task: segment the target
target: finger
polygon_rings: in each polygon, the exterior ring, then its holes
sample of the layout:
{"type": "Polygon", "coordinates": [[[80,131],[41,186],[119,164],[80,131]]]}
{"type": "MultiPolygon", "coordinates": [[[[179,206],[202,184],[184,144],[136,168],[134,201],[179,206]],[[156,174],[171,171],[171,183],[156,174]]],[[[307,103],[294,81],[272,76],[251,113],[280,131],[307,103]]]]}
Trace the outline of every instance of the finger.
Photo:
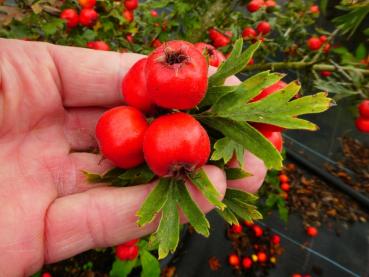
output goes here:
{"type": "Polygon", "coordinates": [[[122,103],[121,84],[122,78],[136,61],[143,57],[142,55],[130,53],[121,53],[106,51],[99,51],[82,48],[49,45],[48,49],[55,63],[60,78],[63,102],[66,107],[99,106],[113,106],[122,103]]]}
{"type": "MultiPolygon", "coordinates": [[[[267,172],[267,168],[265,167],[264,162],[249,151],[245,151],[244,158],[244,162],[243,169],[247,172],[252,174],[252,176],[246,177],[241,179],[233,180],[228,180],[227,183],[229,187],[231,187],[242,190],[252,193],[256,193],[263,183],[267,172]]],[[[240,167],[236,159],[232,159],[229,165],[231,168],[240,167]]]]}
{"type": "MultiPolygon", "coordinates": [[[[90,190],[83,193],[76,194],[57,199],[49,208],[46,218],[45,233],[45,262],[50,263],[55,262],[69,257],[92,248],[116,245],[128,240],[146,235],[154,231],[157,226],[157,222],[152,223],[142,228],[137,227],[136,223],[137,219],[136,213],[153,186],[153,184],[142,185],[124,188],[103,187],[90,190]]],[[[207,173],[210,179],[218,190],[224,193],[226,182],[223,171],[213,166],[207,166],[203,168],[207,173]]],[[[200,207],[206,212],[211,208],[205,199],[196,193],[195,197],[200,207]]]]}
{"type": "Polygon", "coordinates": [[[71,149],[77,151],[85,151],[97,147],[97,142],[95,136],[95,131],[97,122],[100,117],[105,110],[101,108],[74,108],[67,110],[66,114],[65,123],[65,135],[67,140],[70,145],[71,149]]]}

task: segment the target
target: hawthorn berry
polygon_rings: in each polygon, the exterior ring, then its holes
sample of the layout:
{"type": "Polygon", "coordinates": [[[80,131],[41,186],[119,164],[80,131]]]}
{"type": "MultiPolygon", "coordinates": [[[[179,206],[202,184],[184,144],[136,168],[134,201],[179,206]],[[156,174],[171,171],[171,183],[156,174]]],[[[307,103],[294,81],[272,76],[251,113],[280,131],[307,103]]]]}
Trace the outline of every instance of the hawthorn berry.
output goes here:
{"type": "Polygon", "coordinates": [[[232,233],[236,234],[240,234],[242,231],[242,226],[239,224],[234,224],[230,227],[232,228],[230,229],[232,233]]]}
{"type": "Polygon", "coordinates": [[[257,35],[256,30],[251,27],[246,27],[243,29],[242,36],[245,39],[252,39],[256,37],[257,35]]]}
{"type": "Polygon", "coordinates": [[[80,13],[79,17],[79,21],[82,26],[90,27],[91,26],[95,23],[98,17],[98,13],[93,9],[91,9],[83,8],[80,13]]]}
{"type": "Polygon", "coordinates": [[[251,268],[253,263],[251,259],[248,257],[244,257],[242,260],[242,264],[243,268],[247,269],[251,268]]]}
{"type": "Polygon", "coordinates": [[[139,241],[139,239],[133,239],[127,242],[123,243],[123,245],[128,246],[132,246],[138,243],[139,241]]]}
{"type": "Polygon", "coordinates": [[[318,235],[318,231],[315,227],[309,226],[306,228],[306,232],[308,236],[312,237],[316,237],[318,235]]]}
{"type": "Polygon", "coordinates": [[[331,46],[329,43],[326,43],[323,47],[323,53],[325,53],[325,54],[329,53],[331,46]]]}
{"type": "Polygon", "coordinates": [[[254,225],[253,228],[252,227],[254,233],[256,237],[261,237],[263,234],[263,230],[260,226],[256,225],[254,225]]]}
{"type": "Polygon", "coordinates": [[[319,38],[315,37],[312,37],[307,40],[307,44],[308,48],[312,51],[315,51],[320,49],[322,45],[322,43],[319,38]]]}
{"type": "Polygon", "coordinates": [[[320,74],[322,77],[328,77],[332,75],[332,71],[321,71],[320,74]]]}
{"type": "Polygon", "coordinates": [[[162,44],[162,42],[158,39],[154,39],[152,42],[152,46],[155,48],[157,48],[161,46],[162,44]]]}
{"type": "Polygon", "coordinates": [[[118,259],[123,261],[132,260],[136,259],[138,255],[139,250],[138,246],[135,245],[129,246],[123,244],[121,245],[116,246],[116,255],[118,259]]]}
{"type": "Polygon", "coordinates": [[[259,22],[256,28],[256,29],[258,33],[258,34],[262,34],[264,35],[268,34],[271,30],[271,27],[269,23],[265,21],[260,21],[262,22],[259,22]]]}
{"type": "Polygon", "coordinates": [[[154,120],[146,131],[143,144],[143,148],[145,159],[148,165],[155,174],[159,176],[171,176],[186,172],[192,171],[200,167],[206,163],[209,157],[210,151],[210,141],[206,130],[189,114],[179,112],[162,116],[154,120]]]}
{"type": "Polygon", "coordinates": [[[210,28],[208,34],[209,32],[209,36],[212,41],[213,45],[217,48],[226,46],[227,45],[231,42],[230,38],[218,31],[214,28],[210,28]]]}
{"type": "Polygon", "coordinates": [[[359,113],[361,118],[362,117],[368,119],[369,119],[369,100],[363,100],[358,107],[359,113]]]}
{"type": "Polygon", "coordinates": [[[49,272],[46,272],[42,273],[41,277],[52,277],[52,276],[49,272]]]}
{"type": "Polygon", "coordinates": [[[127,34],[126,36],[126,40],[130,43],[133,43],[133,36],[131,34],[127,34]]]}
{"type": "Polygon", "coordinates": [[[267,261],[267,257],[266,253],[262,252],[260,252],[257,254],[258,262],[263,263],[267,261]]]}
{"type": "Polygon", "coordinates": [[[96,3],[96,0],[78,0],[80,6],[83,8],[91,9],[95,7],[96,3]]]}
{"type": "Polygon", "coordinates": [[[94,49],[96,50],[109,51],[110,49],[109,45],[106,42],[102,41],[91,41],[86,44],[88,48],[94,49]]]}
{"type": "MultiPolygon", "coordinates": [[[[273,126],[275,125],[261,124],[260,124],[257,126],[256,127],[254,122],[253,125],[264,137],[270,141],[279,152],[281,152],[283,148],[283,138],[281,132],[275,132],[266,130],[266,128],[271,128],[268,126],[273,126]],[[259,128],[259,126],[262,126],[262,128],[259,128]]],[[[279,128],[280,127],[276,126],[275,127],[279,128]]]]}
{"type": "Polygon", "coordinates": [[[60,18],[66,21],[66,26],[69,28],[73,28],[77,26],[79,22],[79,17],[77,11],[74,9],[66,9],[62,11],[60,15],[60,18]]]}
{"type": "Polygon", "coordinates": [[[134,14],[132,10],[124,9],[122,14],[126,21],[130,23],[131,22],[134,20],[134,14]]]}
{"type": "Polygon", "coordinates": [[[140,164],[144,161],[143,146],[144,135],[148,127],[148,124],[144,116],[140,111],[133,107],[123,106],[119,106],[105,112],[100,118],[96,127],[96,137],[101,151],[104,156],[110,160],[117,166],[125,169],[132,168],[140,164]]]}
{"type": "Polygon", "coordinates": [[[321,35],[319,38],[319,40],[323,43],[327,41],[327,37],[325,35],[321,35]]]}
{"type": "Polygon", "coordinates": [[[264,6],[268,8],[272,8],[276,7],[277,3],[273,0],[268,0],[264,2],[264,6]]]}
{"type": "Polygon", "coordinates": [[[253,65],[254,63],[254,58],[251,58],[248,63],[248,65],[253,65]]]}
{"type": "Polygon", "coordinates": [[[369,119],[367,118],[362,117],[358,117],[355,122],[356,128],[360,131],[365,133],[369,133],[369,119]]]}
{"type": "Polygon", "coordinates": [[[209,64],[212,66],[217,67],[225,60],[225,56],[219,51],[215,49],[212,45],[200,42],[201,43],[196,43],[194,46],[204,55],[209,57],[209,64]]]}
{"type": "Polygon", "coordinates": [[[249,12],[252,13],[253,13],[259,10],[262,6],[264,4],[262,0],[253,0],[249,2],[246,7],[249,12]]]}
{"type": "Polygon", "coordinates": [[[138,0],[125,0],[124,3],[124,5],[126,9],[131,11],[132,10],[136,9],[137,8],[139,3],[138,4],[138,0]]]}
{"type": "Polygon", "coordinates": [[[229,264],[233,267],[238,267],[240,264],[240,260],[237,254],[233,253],[229,255],[228,260],[229,264]]]}
{"type": "Polygon", "coordinates": [[[275,234],[273,234],[271,238],[271,240],[272,244],[277,245],[279,245],[281,240],[280,236],[275,234]]]}
{"type": "Polygon", "coordinates": [[[123,101],[129,105],[136,108],[145,113],[151,113],[155,110],[155,106],[150,97],[148,93],[146,79],[146,74],[145,70],[147,61],[147,58],[143,58],[135,63],[130,69],[127,73],[123,79],[122,83],[122,87],[123,101]]]}
{"type": "Polygon", "coordinates": [[[288,182],[289,182],[289,180],[288,176],[284,174],[280,174],[279,176],[279,180],[281,183],[288,182]]]}
{"type": "Polygon", "coordinates": [[[205,57],[197,50],[195,46],[187,42],[186,41],[170,41],[155,49],[148,57],[146,68],[147,87],[149,95],[155,104],[161,107],[171,109],[190,109],[195,107],[204,98],[207,88],[207,78],[208,66],[205,57]]]}
{"type": "Polygon", "coordinates": [[[280,186],[281,190],[286,191],[284,192],[288,192],[290,190],[290,186],[289,183],[282,183],[280,186]]]}
{"type": "Polygon", "coordinates": [[[158,12],[155,10],[151,10],[150,13],[152,17],[158,17],[158,12]]]}
{"type": "Polygon", "coordinates": [[[244,222],[245,226],[250,227],[251,227],[255,224],[251,221],[249,221],[245,220],[244,222]]]}
{"type": "Polygon", "coordinates": [[[319,6],[317,5],[312,5],[310,8],[310,12],[314,14],[319,14],[320,12],[319,6]]]}
{"type": "Polygon", "coordinates": [[[302,277],[302,275],[297,273],[293,274],[292,273],[291,277],[302,277]]]}

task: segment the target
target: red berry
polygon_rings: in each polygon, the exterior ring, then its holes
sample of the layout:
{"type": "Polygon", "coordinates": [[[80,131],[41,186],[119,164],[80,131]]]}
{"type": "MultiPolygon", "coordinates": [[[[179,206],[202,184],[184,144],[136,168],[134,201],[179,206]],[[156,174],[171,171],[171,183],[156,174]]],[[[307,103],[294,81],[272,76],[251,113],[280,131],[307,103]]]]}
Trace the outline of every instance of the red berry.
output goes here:
{"type": "Polygon", "coordinates": [[[91,48],[92,49],[98,50],[109,51],[110,49],[109,45],[106,42],[102,41],[92,41],[87,43],[87,47],[91,48]]]}
{"type": "Polygon", "coordinates": [[[369,119],[369,100],[363,100],[358,107],[359,113],[361,118],[362,117],[368,119],[369,119]]]}
{"type": "Polygon", "coordinates": [[[318,234],[318,232],[316,228],[311,226],[309,226],[306,228],[306,232],[308,236],[312,237],[316,237],[318,234]]]}
{"type": "Polygon", "coordinates": [[[132,240],[131,240],[127,242],[126,242],[122,245],[128,246],[132,246],[139,242],[139,239],[134,239],[132,240]]]}
{"type": "Polygon", "coordinates": [[[96,1],[97,0],[78,0],[79,3],[82,8],[84,8],[91,9],[95,7],[96,1]]]}
{"type": "Polygon", "coordinates": [[[207,162],[210,152],[210,141],[205,129],[191,115],[180,112],[161,116],[153,121],[146,132],[143,145],[145,160],[153,172],[159,176],[169,176],[184,171],[191,171],[202,166],[207,162]]]}
{"type": "Polygon", "coordinates": [[[290,185],[287,183],[282,183],[280,186],[281,190],[282,190],[286,192],[288,192],[290,189],[290,185]]]}
{"type": "Polygon", "coordinates": [[[238,267],[240,264],[240,260],[238,256],[237,255],[237,254],[232,253],[234,254],[230,254],[228,258],[228,260],[229,264],[233,267],[238,267]]]}
{"type": "Polygon", "coordinates": [[[254,226],[254,223],[250,221],[245,220],[244,222],[245,226],[250,227],[254,226]]]}
{"type": "Polygon", "coordinates": [[[138,255],[139,248],[135,245],[131,246],[127,246],[123,244],[121,245],[116,246],[116,254],[117,258],[123,261],[130,260],[134,260],[138,255]]]}
{"type": "Polygon", "coordinates": [[[331,46],[329,43],[326,43],[323,48],[323,52],[326,54],[329,53],[331,46]]]}
{"type": "Polygon", "coordinates": [[[293,273],[291,277],[302,277],[302,275],[300,274],[295,273],[294,275],[293,273]]]}
{"type": "Polygon", "coordinates": [[[314,14],[319,14],[320,12],[320,10],[318,6],[316,5],[312,5],[310,8],[310,12],[314,14]]]}
{"type": "Polygon", "coordinates": [[[258,262],[263,263],[267,261],[267,256],[264,252],[260,252],[257,254],[258,262]]]}
{"type": "Polygon", "coordinates": [[[262,7],[263,3],[263,1],[255,0],[253,0],[249,2],[246,7],[249,12],[252,13],[257,11],[262,7]]]}
{"type": "Polygon", "coordinates": [[[245,39],[251,39],[256,37],[257,35],[256,31],[251,27],[246,27],[243,29],[242,36],[245,39]]]}
{"type": "Polygon", "coordinates": [[[358,117],[360,118],[357,118],[355,122],[356,128],[360,131],[365,133],[369,133],[369,119],[362,117],[358,117]]]}
{"type": "Polygon", "coordinates": [[[151,10],[150,13],[152,17],[158,17],[158,12],[155,10],[151,10]]]}
{"type": "Polygon", "coordinates": [[[213,40],[221,33],[214,28],[212,28],[208,30],[209,37],[212,41],[213,40]]]}
{"type": "Polygon", "coordinates": [[[146,68],[147,87],[150,96],[155,104],[164,108],[175,109],[190,109],[195,107],[204,98],[207,88],[207,77],[208,67],[205,57],[190,43],[183,41],[170,41],[155,49],[148,57],[146,68]]]}
{"type": "Polygon", "coordinates": [[[261,21],[261,23],[260,21],[256,28],[257,32],[260,34],[266,35],[267,34],[271,31],[271,27],[269,23],[265,21],[261,21]]]}
{"type": "Polygon", "coordinates": [[[256,96],[251,100],[250,101],[250,102],[254,102],[262,99],[273,93],[278,91],[286,87],[287,85],[288,84],[282,81],[278,81],[278,82],[268,87],[263,90],[256,96]]]}
{"type": "Polygon", "coordinates": [[[41,277],[52,277],[52,275],[50,273],[46,272],[42,274],[41,277]]]}
{"type": "Polygon", "coordinates": [[[93,9],[85,9],[85,8],[81,10],[79,18],[81,26],[82,25],[88,27],[93,26],[96,21],[98,17],[98,13],[93,9]]]}
{"type": "Polygon", "coordinates": [[[110,160],[117,166],[125,169],[132,168],[140,164],[144,161],[143,152],[143,141],[145,132],[148,128],[148,124],[143,114],[135,108],[126,106],[120,106],[106,111],[100,118],[96,127],[96,135],[100,149],[103,155],[110,160]]]}
{"type": "Polygon", "coordinates": [[[220,32],[213,28],[209,29],[209,36],[212,41],[214,46],[218,48],[221,47],[223,47],[227,45],[231,42],[230,38],[226,36],[220,32]]]}
{"type": "Polygon", "coordinates": [[[158,39],[154,39],[152,42],[152,46],[155,48],[157,48],[161,46],[162,44],[162,42],[158,39]]]}
{"type": "Polygon", "coordinates": [[[60,15],[60,18],[66,21],[66,24],[68,28],[73,28],[77,26],[79,22],[79,17],[77,11],[74,9],[66,9],[62,11],[60,15]]]}
{"type": "Polygon", "coordinates": [[[272,8],[276,7],[277,4],[276,3],[274,0],[267,0],[266,2],[265,0],[264,6],[268,8],[272,8]]]}
{"type": "Polygon", "coordinates": [[[133,43],[133,36],[131,34],[127,34],[129,35],[126,35],[126,39],[129,43],[133,43]]]}
{"type": "Polygon", "coordinates": [[[307,44],[308,48],[312,51],[315,51],[320,49],[322,45],[322,43],[319,38],[315,37],[312,37],[307,40],[307,44]]]}
{"type": "Polygon", "coordinates": [[[278,245],[280,244],[280,240],[281,240],[280,236],[279,236],[275,234],[273,236],[272,234],[271,241],[274,245],[278,245]]]}
{"type": "Polygon", "coordinates": [[[256,237],[261,237],[263,234],[263,230],[260,226],[256,225],[253,226],[253,231],[256,237]]]}
{"type": "Polygon", "coordinates": [[[325,35],[321,35],[319,38],[319,40],[323,43],[327,41],[327,37],[325,35]]]}
{"type": "Polygon", "coordinates": [[[235,234],[240,234],[242,231],[242,226],[239,224],[235,224],[231,226],[231,232],[235,234]]]}
{"type": "Polygon", "coordinates": [[[330,71],[321,71],[320,74],[322,77],[328,77],[332,75],[332,72],[330,71]]]}
{"type": "Polygon", "coordinates": [[[131,22],[134,20],[134,14],[132,10],[125,9],[122,14],[126,21],[130,23],[131,22]]]}
{"type": "Polygon", "coordinates": [[[147,58],[143,58],[134,64],[124,77],[122,83],[122,87],[123,101],[129,105],[138,109],[145,113],[150,113],[154,111],[154,104],[149,96],[146,83],[146,75],[145,70],[146,66],[147,58]]]}
{"type": "Polygon", "coordinates": [[[133,10],[137,8],[138,6],[138,0],[125,0],[124,3],[125,8],[128,10],[133,10]]]}
{"type": "Polygon", "coordinates": [[[212,45],[200,42],[201,43],[196,43],[194,46],[203,54],[209,58],[209,63],[211,66],[218,67],[225,59],[224,54],[219,51],[215,49],[212,45]]]}
{"type": "Polygon", "coordinates": [[[251,58],[248,63],[248,65],[253,65],[254,63],[254,58],[251,58]]]}
{"type": "Polygon", "coordinates": [[[249,257],[245,257],[244,259],[243,257],[242,264],[243,268],[248,269],[252,267],[252,263],[253,263],[251,259],[249,257]]]}
{"type": "Polygon", "coordinates": [[[283,174],[282,174],[280,175],[279,176],[279,180],[281,183],[285,183],[289,182],[289,179],[287,175],[283,174]]]}

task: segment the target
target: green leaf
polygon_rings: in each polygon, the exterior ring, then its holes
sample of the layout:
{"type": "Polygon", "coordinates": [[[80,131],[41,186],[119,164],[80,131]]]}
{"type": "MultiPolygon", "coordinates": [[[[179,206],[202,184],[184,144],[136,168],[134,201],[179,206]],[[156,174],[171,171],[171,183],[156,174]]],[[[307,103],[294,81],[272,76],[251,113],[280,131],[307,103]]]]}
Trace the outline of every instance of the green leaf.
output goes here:
{"type": "Polygon", "coordinates": [[[282,157],[273,145],[260,133],[254,128],[245,122],[238,122],[230,119],[218,117],[204,117],[200,118],[201,122],[208,126],[221,132],[226,136],[242,145],[245,148],[264,161],[265,165],[269,168],[282,169],[282,157]]]}
{"type": "Polygon", "coordinates": [[[60,30],[64,28],[64,20],[57,18],[53,18],[52,21],[49,22],[45,24],[41,25],[42,31],[46,34],[44,35],[48,36],[55,34],[58,30],[60,30]]]}
{"type": "Polygon", "coordinates": [[[260,41],[253,44],[245,51],[241,55],[239,49],[242,48],[242,37],[236,41],[233,50],[230,57],[224,62],[222,64],[218,69],[216,73],[209,77],[209,87],[222,85],[227,78],[243,70],[244,66],[245,68],[253,55],[260,45],[260,41]]]}
{"type": "Polygon", "coordinates": [[[363,43],[360,43],[355,52],[355,57],[359,60],[360,60],[364,59],[367,55],[367,51],[363,43]]]}
{"type": "Polygon", "coordinates": [[[166,178],[161,178],[158,183],[150,193],[142,205],[140,209],[137,213],[138,218],[139,216],[138,225],[141,227],[151,222],[155,217],[158,212],[164,207],[170,196],[169,193],[170,183],[170,179],[166,178]]]}
{"type": "Polygon", "coordinates": [[[141,277],[156,277],[160,276],[160,265],[157,259],[149,252],[145,250],[140,250],[140,257],[142,268],[141,277]]]}
{"type": "Polygon", "coordinates": [[[118,177],[121,180],[126,184],[132,185],[143,184],[150,182],[155,176],[155,175],[146,164],[139,166],[128,170],[122,174],[118,177]]]}
{"type": "Polygon", "coordinates": [[[212,87],[209,87],[206,93],[206,95],[205,97],[199,105],[199,107],[202,107],[211,105],[215,103],[222,97],[234,91],[239,87],[237,86],[216,86],[212,87]]]}
{"type": "Polygon", "coordinates": [[[95,32],[92,30],[88,29],[84,31],[82,35],[83,38],[87,41],[91,41],[95,40],[97,35],[96,32],[95,32]]]}
{"type": "Polygon", "coordinates": [[[112,268],[109,274],[110,277],[124,277],[128,276],[128,275],[136,265],[137,263],[137,259],[130,261],[123,261],[116,259],[113,264],[112,267],[112,268]]]}
{"type": "Polygon", "coordinates": [[[252,174],[245,171],[241,168],[227,168],[225,169],[227,180],[232,180],[241,179],[247,177],[252,176],[252,174]]]}
{"type": "Polygon", "coordinates": [[[93,173],[86,171],[82,171],[82,172],[85,176],[88,182],[93,184],[96,183],[110,183],[117,179],[124,171],[123,169],[115,168],[114,168],[101,175],[93,173]]]}
{"type": "Polygon", "coordinates": [[[222,197],[221,196],[220,193],[216,190],[214,186],[208,178],[204,170],[203,169],[199,169],[199,170],[192,175],[193,176],[188,176],[190,180],[202,193],[210,203],[211,203],[221,210],[225,208],[225,205],[218,199],[222,197]]]}
{"type": "Polygon", "coordinates": [[[233,225],[233,224],[238,226],[239,222],[236,215],[228,208],[226,208],[222,211],[216,208],[216,211],[228,224],[233,225]]]}
{"type": "Polygon", "coordinates": [[[217,140],[215,144],[214,145],[214,151],[211,157],[211,160],[218,160],[223,159],[224,163],[227,164],[232,158],[235,153],[237,158],[241,165],[243,164],[243,160],[244,150],[243,146],[236,142],[228,138],[223,138],[218,140],[217,140]]]}
{"type": "Polygon", "coordinates": [[[197,205],[192,199],[184,183],[178,183],[176,187],[178,195],[179,205],[189,221],[196,231],[206,237],[210,236],[209,235],[209,231],[210,225],[204,214],[197,205]]]}
{"type": "Polygon", "coordinates": [[[270,73],[269,71],[265,71],[257,74],[251,77],[246,80],[233,92],[224,96],[217,101],[212,107],[212,111],[219,114],[225,114],[228,112],[243,106],[250,100],[259,94],[260,94],[263,89],[272,85],[284,77],[284,75],[279,73],[270,73]]]}
{"type": "Polygon", "coordinates": [[[177,207],[177,199],[176,190],[173,186],[178,185],[174,182],[171,182],[167,199],[162,210],[162,214],[160,222],[157,230],[154,235],[155,240],[158,240],[159,244],[158,253],[159,259],[165,258],[170,252],[174,252],[178,244],[179,240],[179,215],[177,207]]]}

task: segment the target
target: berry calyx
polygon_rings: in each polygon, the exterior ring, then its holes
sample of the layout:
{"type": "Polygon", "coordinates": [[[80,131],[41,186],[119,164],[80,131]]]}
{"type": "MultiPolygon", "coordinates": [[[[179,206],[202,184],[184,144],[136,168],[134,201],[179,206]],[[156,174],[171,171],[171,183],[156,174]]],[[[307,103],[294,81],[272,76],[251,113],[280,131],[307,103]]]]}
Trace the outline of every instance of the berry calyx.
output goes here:
{"type": "Polygon", "coordinates": [[[231,227],[230,231],[235,234],[240,234],[242,231],[242,226],[239,224],[233,224],[231,227]]]}
{"type": "Polygon", "coordinates": [[[279,180],[281,183],[285,183],[289,182],[289,179],[287,175],[283,174],[282,174],[280,175],[279,176],[279,180]]]}
{"type": "Polygon", "coordinates": [[[316,51],[320,49],[322,45],[322,43],[319,38],[315,37],[312,37],[307,40],[307,44],[308,48],[312,51],[316,51]]]}
{"type": "Polygon", "coordinates": [[[148,57],[146,67],[147,89],[152,101],[157,105],[164,108],[173,109],[191,109],[201,102],[205,95],[207,88],[207,78],[208,66],[205,57],[190,43],[183,41],[170,41],[155,49],[148,57]]]}
{"type": "Polygon", "coordinates": [[[288,192],[290,190],[290,186],[289,183],[282,183],[280,186],[281,190],[286,191],[284,192],[288,192]]]}
{"type": "Polygon", "coordinates": [[[103,155],[117,166],[126,169],[133,168],[140,164],[144,161],[143,146],[144,135],[148,127],[148,124],[143,114],[135,108],[126,106],[120,106],[106,111],[100,118],[96,127],[96,137],[98,141],[100,149],[103,155]]]}
{"type": "Polygon", "coordinates": [[[146,68],[147,58],[143,58],[134,64],[127,73],[123,79],[122,83],[122,87],[123,101],[129,105],[136,108],[145,113],[153,113],[155,109],[155,106],[150,97],[147,88],[146,78],[146,74],[145,70],[146,68]]]}
{"type": "Polygon", "coordinates": [[[280,236],[279,236],[275,234],[273,234],[271,238],[271,240],[272,244],[277,245],[279,245],[281,240],[280,236]]]}
{"type": "Polygon", "coordinates": [[[197,43],[194,45],[205,57],[209,57],[209,65],[216,67],[217,67],[225,60],[225,56],[219,51],[215,49],[212,45],[200,42],[201,43],[197,43]]]}
{"type": "Polygon", "coordinates": [[[265,21],[260,21],[256,28],[256,29],[259,35],[260,34],[265,35],[269,33],[271,31],[271,27],[269,23],[265,21]]]}
{"type": "Polygon", "coordinates": [[[355,124],[358,130],[365,133],[369,133],[369,119],[362,117],[360,117],[356,119],[355,124]]]}
{"type": "Polygon", "coordinates": [[[193,117],[185,113],[179,112],[172,114],[164,115],[154,120],[146,131],[143,144],[143,148],[145,159],[148,165],[155,174],[159,176],[175,176],[192,171],[200,167],[206,163],[210,154],[210,141],[206,131],[193,117]]]}
{"type": "Polygon", "coordinates": [[[79,21],[82,26],[90,27],[95,24],[96,21],[98,17],[98,13],[93,9],[91,9],[83,8],[80,13],[79,17],[79,21]]]}
{"type": "Polygon", "coordinates": [[[240,260],[237,254],[233,253],[229,255],[228,259],[228,263],[233,267],[238,267],[240,264],[240,260]]]}
{"type": "Polygon", "coordinates": [[[306,232],[308,236],[312,237],[316,237],[318,235],[318,231],[315,227],[309,226],[306,228],[306,232]]]}
{"type": "Polygon", "coordinates": [[[125,0],[124,3],[125,8],[128,10],[133,10],[137,8],[139,3],[138,4],[138,0],[125,0]]]}
{"type": "Polygon", "coordinates": [[[80,6],[83,8],[91,9],[95,7],[96,3],[96,0],[78,0],[80,6]]]}
{"type": "Polygon", "coordinates": [[[368,119],[369,119],[369,100],[363,100],[358,107],[359,113],[361,118],[362,117],[368,119]]]}
{"type": "Polygon", "coordinates": [[[251,259],[252,258],[246,257],[242,259],[242,267],[246,269],[250,269],[251,268],[253,263],[251,259]]]}
{"type": "Polygon", "coordinates": [[[246,27],[243,29],[242,36],[245,39],[254,39],[257,35],[256,30],[251,27],[246,27]]]}
{"type": "Polygon", "coordinates": [[[79,17],[77,11],[74,9],[66,9],[62,11],[60,15],[60,18],[66,21],[66,26],[69,28],[73,28],[77,26],[79,22],[79,17]]]}
{"type": "Polygon", "coordinates": [[[88,48],[94,49],[96,50],[109,51],[110,49],[109,45],[106,42],[102,41],[91,41],[86,44],[88,48]]]}

